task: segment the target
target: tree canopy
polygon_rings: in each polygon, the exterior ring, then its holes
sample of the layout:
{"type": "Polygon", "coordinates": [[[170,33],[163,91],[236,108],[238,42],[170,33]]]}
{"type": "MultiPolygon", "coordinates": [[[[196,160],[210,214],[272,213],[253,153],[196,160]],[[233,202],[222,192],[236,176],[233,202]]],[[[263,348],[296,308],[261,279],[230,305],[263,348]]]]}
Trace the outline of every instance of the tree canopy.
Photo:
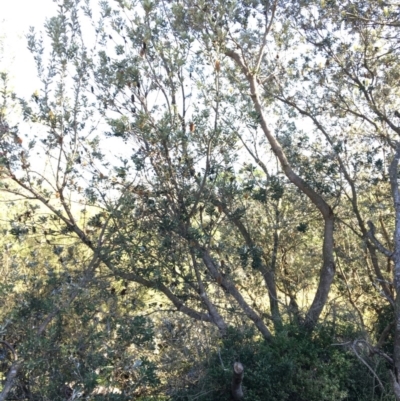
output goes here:
{"type": "Polygon", "coordinates": [[[400,399],[400,194],[398,186],[398,165],[400,157],[399,52],[399,5],[383,1],[317,0],[288,1],[268,0],[120,0],[93,5],[89,0],[58,0],[59,13],[48,20],[42,33],[31,29],[26,38],[42,84],[27,100],[9,90],[8,75],[3,71],[0,113],[0,180],[3,238],[0,327],[4,381],[0,399],[144,399],[148,396],[176,399],[329,400],[400,399]],[[212,382],[212,397],[202,386],[212,382]]]}

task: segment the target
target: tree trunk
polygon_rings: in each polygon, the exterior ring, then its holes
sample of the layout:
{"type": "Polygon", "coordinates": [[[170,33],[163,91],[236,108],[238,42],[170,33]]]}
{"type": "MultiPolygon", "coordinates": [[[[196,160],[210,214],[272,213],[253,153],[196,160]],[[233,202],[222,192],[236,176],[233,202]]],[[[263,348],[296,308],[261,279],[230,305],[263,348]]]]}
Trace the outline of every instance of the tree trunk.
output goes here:
{"type": "Polygon", "coordinates": [[[7,375],[6,380],[1,393],[0,394],[0,401],[5,401],[9,392],[10,392],[13,386],[14,381],[21,367],[21,363],[17,361],[12,364],[12,365],[7,375]]]}
{"type": "Polygon", "coordinates": [[[395,328],[394,351],[394,368],[395,374],[393,380],[394,391],[397,401],[400,401],[400,193],[398,183],[398,167],[400,156],[400,143],[397,143],[396,153],[390,166],[389,173],[395,212],[394,252],[391,257],[394,262],[394,282],[396,294],[395,297],[395,328]]]}
{"type": "Polygon", "coordinates": [[[304,324],[307,329],[313,330],[326,303],[334,277],[335,271],[335,264],[333,251],[334,223],[334,214],[332,209],[322,196],[319,194],[302,178],[293,170],[280,143],[269,129],[266,118],[263,112],[262,102],[259,95],[256,75],[249,68],[240,53],[230,50],[226,50],[225,54],[233,60],[240,67],[250,86],[250,96],[253,102],[254,108],[258,115],[261,128],[270,145],[272,150],[278,159],[282,169],[286,176],[301,192],[305,194],[320,212],[324,220],[323,260],[318,287],[311,306],[306,316],[304,324]]]}
{"type": "Polygon", "coordinates": [[[239,401],[243,399],[243,393],[242,384],[244,373],[244,369],[243,365],[239,362],[235,362],[233,368],[233,375],[231,387],[232,395],[234,401],[239,401]]]}

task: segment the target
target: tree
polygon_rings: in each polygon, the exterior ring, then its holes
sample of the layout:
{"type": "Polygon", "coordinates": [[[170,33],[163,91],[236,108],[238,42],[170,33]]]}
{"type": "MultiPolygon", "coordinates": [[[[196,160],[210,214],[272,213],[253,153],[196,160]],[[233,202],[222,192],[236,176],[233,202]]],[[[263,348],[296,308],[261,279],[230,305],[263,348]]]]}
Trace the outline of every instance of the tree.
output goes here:
{"type": "MultiPolygon", "coordinates": [[[[372,352],[383,355],[396,373],[400,367],[397,330],[393,358],[382,351],[382,346],[393,327],[393,321],[379,333],[374,333],[365,311],[368,306],[377,315],[386,303],[394,309],[395,319],[400,319],[396,278],[398,267],[396,226],[390,204],[392,196],[397,214],[398,119],[396,86],[398,63],[395,31],[397,10],[371,2],[359,5],[348,2],[319,2],[237,1],[227,2],[181,1],[118,1],[114,8],[101,1],[98,17],[87,2],[60,1],[59,14],[47,22],[46,29],[51,45],[47,67],[42,41],[33,30],[28,39],[44,88],[21,103],[25,119],[47,127],[35,136],[22,137],[21,129],[10,124],[2,114],[2,190],[43,205],[56,224],[51,236],[67,235],[84,247],[92,259],[88,284],[95,285],[99,274],[94,266],[103,266],[116,278],[158,292],[171,307],[197,321],[210,323],[225,337],[229,327],[252,324],[266,341],[272,341],[289,320],[311,333],[323,317],[336,316],[337,311],[353,310],[372,352]],[[35,152],[48,158],[46,173],[38,173],[44,166],[33,160],[35,152]],[[93,43],[84,42],[90,21],[96,35],[93,43]],[[79,219],[74,203],[85,204],[85,216],[79,219]],[[346,304],[338,306],[331,291],[337,273],[335,293],[346,304]],[[117,157],[106,152],[109,147],[122,149],[117,157]],[[396,232],[392,241],[389,230],[396,232]],[[379,337],[374,345],[372,335],[379,337]]],[[[33,208],[30,218],[34,226],[44,219],[43,212],[33,208]]],[[[397,398],[399,377],[394,373],[397,398]]],[[[25,221],[17,230],[27,230],[25,221]]]]}

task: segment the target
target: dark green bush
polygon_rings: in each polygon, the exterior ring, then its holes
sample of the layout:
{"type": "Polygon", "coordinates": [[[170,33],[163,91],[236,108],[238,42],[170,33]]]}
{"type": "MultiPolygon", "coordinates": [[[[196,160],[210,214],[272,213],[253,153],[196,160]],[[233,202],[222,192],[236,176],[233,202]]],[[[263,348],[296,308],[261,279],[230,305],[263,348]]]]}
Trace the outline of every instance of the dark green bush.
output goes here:
{"type": "MultiPolygon", "coordinates": [[[[239,361],[245,366],[244,386],[245,400],[258,401],[366,401],[390,399],[391,389],[387,369],[378,357],[364,356],[377,372],[385,388],[381,389],[368,368],[345,346],[332,344],[332,330],[325,327],[320,328],[311,336],[296,327],[286,325],[273,341],[268,343],[255,337],[254,332],[250,330],[242,332],[231,330],[226,338],[222,340],[220,349],[203,366],[203,375],[195,385],[177,391],[173,396],[173,400],[222,401],[231,400],[230,389],[233,362],[239,361]]],[[[344,328],[340,334],[340,343],[345,338],[350,341],[355,334],[344,328]]]]}

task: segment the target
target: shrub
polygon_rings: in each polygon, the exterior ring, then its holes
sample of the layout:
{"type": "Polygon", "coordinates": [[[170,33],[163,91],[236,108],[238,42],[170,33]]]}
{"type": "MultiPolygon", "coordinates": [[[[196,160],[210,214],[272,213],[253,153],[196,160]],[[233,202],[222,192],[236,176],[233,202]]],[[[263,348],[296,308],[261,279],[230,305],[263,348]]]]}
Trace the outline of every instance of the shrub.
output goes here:
{"type": "MultiPolygon", "coordinates": [[[[216,351],[208,361],[203,364],[203,375],[194,386],[178,390],[173,396],[173,400],[222,401],[231,400],[230,389],[233,361],[239,361],[245,366],[244,386],[245,400],[258,401],[354,401],[390,399],[390,384],[387,369],[377,358],[367,357],[374,362],[385,390],[379,388],[375,379],[366,366],[360,362],[350,350],[343,346],[332,345],[332,331],[326,327],[321,327],[311,336],[294,326],[285,326],[271,343],[258,339],[252,330],[239,331],[231,329],[227,337],[221,340],[220,349],[216,351]]],[[[343,328],[340,338],[346,337],[348,339],[356,336],[347,328],[343,328]]]]}

